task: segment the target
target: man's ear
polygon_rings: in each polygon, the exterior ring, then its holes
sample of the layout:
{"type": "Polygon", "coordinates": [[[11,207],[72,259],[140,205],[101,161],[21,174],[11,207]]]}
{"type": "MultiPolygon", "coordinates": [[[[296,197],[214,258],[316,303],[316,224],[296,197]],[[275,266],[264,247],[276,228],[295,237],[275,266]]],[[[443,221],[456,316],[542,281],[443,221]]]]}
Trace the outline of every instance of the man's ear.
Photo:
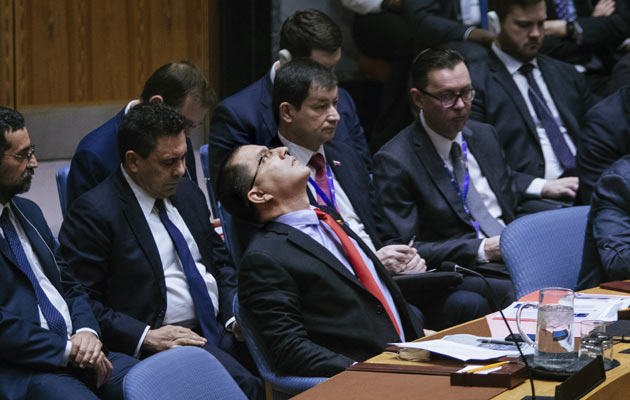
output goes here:
{"type": "Polygon", "coordinates": [[[410,96],[412,101],[417,108],[421,110],[423,109],[423,100],[424,100],[421,92],[416,88],[411,88],[410,91],[410,96]]]}
{"type": "Polygon", "coordinates": [[[284,122],[286,123],[290,123],[293,121],[293,117],[295,108],[290,103],[286,102],[282,102],[279,106],[279,119],[284,122]]]}
{"type": "Polygon", "coordinates": [[[154,102],[164,102],[163,97],[160,95],[153,95],[149,100],[149,102],[153,103],[154,102]]]}
{"type": "Polygon", "coordinates": [[[140,155],[134,151],[130,150],[125,153],[124,166],[130,171],[134,173],[138,173],[138,162],[140,158],[140,155]]]}
{"type": "Polygon", "coordinates": [[[264,192],[260,190],[255,186],[248,192],[247,197],[250,202],[254,204],[262,204],[267,203],[273,199],[273,195],[264,192]]]}

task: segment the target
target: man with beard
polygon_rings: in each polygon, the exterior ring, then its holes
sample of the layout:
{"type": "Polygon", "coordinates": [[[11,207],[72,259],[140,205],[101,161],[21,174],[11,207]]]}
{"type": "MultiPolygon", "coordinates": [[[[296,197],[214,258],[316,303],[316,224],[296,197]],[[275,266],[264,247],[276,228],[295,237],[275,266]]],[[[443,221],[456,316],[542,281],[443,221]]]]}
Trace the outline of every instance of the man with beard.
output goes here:
{"type": "Polygon", "coordinates": [[[104,354],[99,326],[81,286],[75,279],[66,263],[56,252],[54,238],[38,206],[31,201],[15,195],[28,191],[37,161],[22,115],[11,109],[0,107],[0,398],[59,399],[98,399],[92,389],[105,399],[122,399],[122,381],[125,374],[136,363],[132,358],[118,353],[104,354]]]}
{"type": "Polygon", "coordinates": [[[515,175],[518,192],[524,192],[529,197],[559,199],[571,202],[575,198],[578,187],[575,156],[585,113],[595,102],[587,87],[583,76],[572,66],[539,54],[544,36],[543,26],[547,17],[545,0],[505,0],[497,3],[497,11],[501,24],[501,31],[492,47],[492,52],[488,59],[470,66],[473,85],[477,91],[472,107],[471,119],[491,124],[496,128],[508,165],[519,174],[515,175]]]}

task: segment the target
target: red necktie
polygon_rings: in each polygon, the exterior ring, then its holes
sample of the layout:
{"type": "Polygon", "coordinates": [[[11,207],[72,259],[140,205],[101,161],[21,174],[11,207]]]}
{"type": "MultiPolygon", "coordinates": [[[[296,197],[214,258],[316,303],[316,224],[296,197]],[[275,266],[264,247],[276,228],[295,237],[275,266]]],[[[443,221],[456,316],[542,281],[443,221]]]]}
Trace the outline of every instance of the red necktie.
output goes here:
{"type": "MultiPolygon", "coordinates": [[[[315,182],[328,198],[328,199],[332,201],[330,189],[326,174],[325,161],[323,156],[319,153],[315,153],[308,162],[307,166],[314,168],[315,172],[315,182]]],[[[317,198],[317,204],[326,206],[327,204],[318,193],[317,198]]]]}
{"type": "Polygon", "coordinates": [[[358,250],[344,230],[337,224],[331,216],[319,209],[315,208],[314,210],[319,219],[331,227],[339,239],[347,254],[349,261],[353,268],[358,279],[370,293],[378,299],[387,312],[400,338],[401,336],[401,331],[391,310],[373,276],[366,265],[358,250]]]}

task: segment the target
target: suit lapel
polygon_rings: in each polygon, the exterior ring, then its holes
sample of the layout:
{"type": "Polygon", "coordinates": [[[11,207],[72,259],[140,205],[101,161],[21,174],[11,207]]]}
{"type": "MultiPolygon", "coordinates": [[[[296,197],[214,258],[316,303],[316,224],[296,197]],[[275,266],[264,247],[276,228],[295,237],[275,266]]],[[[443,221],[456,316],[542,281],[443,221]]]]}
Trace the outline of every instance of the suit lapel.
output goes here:
{"type": "Polygon", "coordinates": [[[336,179],[339,183],[344,192],[350,201],[355,211],[365,225],[366,218],[362,217],[365,213],[359,198],[367,193],[359,193],[359,189],[355,186],[358,178],[353,175],[352,167],[344,164],[343,162],[335,166],[335,161],[344,160],[344,149],[339,148],[340,145],[330,141],[324,145],[324,148],[327,162],[333,172],[336,179]]]}
{"type": "Polygon", "coordinates": [[[419,162],[422,163],[434,182],[436,186],[451,207],[460,218],[469,225],[470,223],[469,218],[464,209],[462,200],[457,194],[446,171],[443,161],[435,149],[432,142],[419,121],[415,124],[416,130],[412,136],[412,140],[419,162]]]}
{"type": "Polygon", "coordinates": [[[148,260],[165,299],[166,293],[163,268],[157,247],[153,238],[153,235],[144,216],[136,198],[132,190],[126,181],[120,169],[117,169],[114,183],[117,188],[124,205],[123,211],[130,228],[148,260]]]}
{"type": "Polygon", "coordinates": [[[547,63],[543,57],[538,57],[538,65],[553,101],[557,109],[562,122],[570,136],[572,136],[574,140],[576,139],[570,126],[565,122],[571,120],[572,114],[566,107],[567,103],[567,99],[562,95],[568,92],[563,85],[565,81],[559,77],[551,64],[547,63]]]}
{"type": "MultiPolygon", "coordinates": [[[[526,103],[512,76],[508,72],[504,65],[492,51],[489,61],[489,65],[493,80],[499,85],[503,87],[505,91],[515,104],[521,116],[528,126],[529,133],[535,137],[537,144],[539,140],[535,124],[532,118],[526,103]]],[[[492,96],[492,93],[486,93],[486,96],[492,96]]]]}
{"type": "MultiPolygon", "coordinates": [[[[261,92],[260,104],[261,104],[260,112],[262,117],[263,122],[269,133],[269,140],[273,140],[277,135],[277,126],[274,118],[271,101],[272,99],[272,86],[270,75],[269,72],[263,79],[262,83],[261,92]]],[[[258,143],[268,143],[268,141],[262,141],[258,143]]]]}
{"type": "Polygon", "coordinates": [[[18,265],[14,255],[11,249],[10,248],[8,243],[5,238],[0,238],[0,251],[5,258],[5,259],[11,263],[17,268],[18,265]]]}

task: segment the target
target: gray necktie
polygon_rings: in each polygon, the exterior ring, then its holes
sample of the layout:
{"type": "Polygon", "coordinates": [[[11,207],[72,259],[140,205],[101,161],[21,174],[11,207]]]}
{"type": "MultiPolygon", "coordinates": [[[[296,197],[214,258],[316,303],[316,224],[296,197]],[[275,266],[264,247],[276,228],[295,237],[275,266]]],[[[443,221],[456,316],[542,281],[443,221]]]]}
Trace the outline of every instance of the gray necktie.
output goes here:
{"type": "MultiPolygon", "coordinates": [[[[478,223],[481,230],[487,237],[495,236],[500,234],[504,228],[495,218],[491,216],[488,210],[484,204],[472,181],[469,181],[466,203],[472,217],[478,223]]],[[[460,145],[456,142],[453,142],[450,153],[453,164],[453,172],[460,188],[462,191],[462,186],[466,173],[466,166],[460,145]]]]}

